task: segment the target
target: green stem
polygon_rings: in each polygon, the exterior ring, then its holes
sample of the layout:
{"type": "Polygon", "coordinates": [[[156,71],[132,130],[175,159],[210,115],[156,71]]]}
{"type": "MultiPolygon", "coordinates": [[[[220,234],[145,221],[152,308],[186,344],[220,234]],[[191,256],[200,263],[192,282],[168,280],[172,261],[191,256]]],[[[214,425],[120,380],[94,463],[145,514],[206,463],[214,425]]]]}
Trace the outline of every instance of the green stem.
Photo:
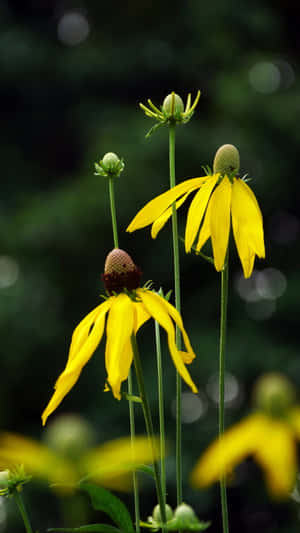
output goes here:
{"type": "MultiPolygon", "coordinates": [[[[228,252],[225,261],[224,267],[221,273],[221,305],[220,328],[219,357],[219,438],[224,434],[224,418],[225,404],[224,400],[225,378],[225,356],[226,340],[227,318],[228,290],[228,252]]],[[[228,514],[226,486],[226,481],[224,476],[220,480],[220,489],[221,501],[222,515],[223,533],[229,533],[228,514]]]]}
{"type": "Polygon", "coordinates": [[[153,425],[150,407],[144,384],[143,373],[137,342],[134,333],[131,336],[131,341],[134,357],[134,362],[138,386],[141,399],[147,433],[151,443],[152,448],[154,473],[157,497],[163,523],[166,523],[166,516],[163,493],[160,473],[158,461],[156,459],[156,453],[155,446],[153,425]]]}
{"type": "Polygon", "coordinates": [[[23,500],[21,495],[19,491],[15,490],[14,493],[14,497],[18,507],[24,523],[25,529],[27,533],[33,533],[33,532],[29,519],[23,500]]]}
{"type": "MultiPolygon", "coordinates": [[[[135,517],[136,533],[140,533],[140,507],[138,485],[138,476],[137,472],[133,472],[133,485],[134,499],[135,517]]],[[[134,448],[135,438],[135,426],[134,407],[134,403],[129,399],[129,408],[130,426],[131,444],[134,448]]],[[[128,375],[128,393],[130,397],[133,393],[132,376],[131,368],[128,375]]]]}
{"type": "MultiPolygon", "coordinates": [[[[119,244],[117,223],[115,202],[114,185],[114,178],[109,178],[109,188],[110,206],[112,223],[114,243],[114,247],[119,249],[119,244]]],[[[138,480],[138,476],[137,472],[133,472],[133,483],[134,501],[135,515],[136,533],[140,533],[140,506],[139,497],[138,480]]],[[[135,429],[134,403],[129,399],[129,409],[130,431],[131,444],[134,448],[135,436],[135,429]]],[[[133,393],[132,380],[132,373],[130,369],[128,376],[128,393],[130,397],[133,393]]]]}
{"type": "MultiPolygon", "coordinates": [[[[181,504],[182,500],[182,442],[181,399],[182,393],[181,378],[178,372],[176,375],[176,476],[177,498],[177,505],[181,504]]],[[[175,298],[175,306],[179,313],[181,312],[180,276],[179,248],[178,235],[178,226],[176,206],[175,201],[172,206],[172,225],[173,247],[174,276],[175,298]]],[[[176,125],[172,123],[169,128],[169,160],[170,182],[170,188],[172,188],[176,185],[175,170],[175,133],[176,125]]],[[[181,350],[181,338],[179,329],[176,325],[176,344],[178,349],[181,350]]]]}
{"type": "Polygon", "coordinates": [[[119,248],[118,234],[117,227],[116,210],[115,206],[114,187],[114,178],[109,177],[111,178],[108,178],[109,184],[109,188],[110,206],[112,223],[113,233],[114,244],[115,248],[119,248]]]}
{"type": "Polygon", "coordinates": [[[161,475],[161,479],[162,489],[163,493],[164,505],[166,504],[166,475],[165,458],[166,454],[165,437],[164,405],[163,377],[162,374],[162,360],[161,351],[160,332],[159,325],[157,321],[155,321],[155,331],[156,345],[157,363],[158,385],[158,392],[159,412],[160,434],[160,455],[161,475]]]}

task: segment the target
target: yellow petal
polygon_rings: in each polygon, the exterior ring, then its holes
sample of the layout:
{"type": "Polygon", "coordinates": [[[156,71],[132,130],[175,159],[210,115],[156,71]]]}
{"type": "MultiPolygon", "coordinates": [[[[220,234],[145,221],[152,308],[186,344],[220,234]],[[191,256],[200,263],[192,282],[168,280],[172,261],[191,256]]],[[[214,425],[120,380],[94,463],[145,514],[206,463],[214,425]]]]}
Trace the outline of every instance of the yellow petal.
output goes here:
{"type": "Polygon", "coordinates": [[[134,328],[134,310],[131,299],[125,294],[121,293],[116,297],[111,306],[108,317],[106,329],[107,339],[105,353],[105,361],[107,373],[107,380],[111,388],[115,398],[120,399],[121,397],[120,392],[121,382],[127,379],[132,360],[132,350],[125,350],[129,341],[134,328]]]}
{"type": "Polygon", "coordinates": [[[300,407],[299,407],[295,406],[297,407],[292,408],[289,413],[289,421],[295,433],[295,437],[299,440],[300,440],[300,407]]]}
{"type": "Polygon", "coordinates": [[[117,490],[130,490],[132,483],[132,476],[127,475],[141,464],[153,463],[153,451],[156,461],[159,457],[158,451],[159,448],[157,440],[153,443],[153,447],[147,437],[140,436],[136,436],[132,445],[130,438],[125,437],[108,442],[88,452],[82,459],[81,464],[81,468],[92,480],[97,482],[106,487],[117,490]]]}
{"type": "MultiPolygon", "coordinates": [[[[165,212],[156,219],[152,225],[151,232],[151,236],[154,240],[155,239],[157,235],[162,228],[166,223],[168,220],[172,215],[173,209],[172,204],[165,212]]],[[[188,196],[194,190],[191,190],[183,196],[176,203],[176,210],[182,205],[188,196]]]]}
{"type": "Polygon", "coordinates": [[[200,458],[191,475],[191,481],[194,486],[199,487],[203,487],[212,483],[218,480],[225,475],[231,472],[236,465],[249,455],[255,452],[261,441],[264,437],[264,432],[265,426],[268,421],[267,416],[256,414],[248,417],[228,430],[221,438],[212,443],[200,458]]]}
{"type": "Polygon", "coordinates": [[[211,204],[210,217],[210,226],[213,252],[216,271],[221,271],[224,265],[225,257],[227,251],[230,227],[230,213],[232,186],[226,175],[218,186],[217,186],[210,199],[209,204],[211,204]]]}
{"type": "Polygon", "coordinates": [[[146,204],[137,214],[129,225],[126,231],[131,232],[151,224],[174,202],[181,196],[198,188],[207,178],[203,177],[201,178],[193,178],[185,181],[155,198],[146,204]]]}
{"type": "Polygon", "coordinates": [[[212,191],[219,177],[219,174],[215,174],[217,175],[209,176],[207,181],[202,185],[200,189],[196,194],[191,204],[188,212],[185,235],[185,246],[186,252],[190,252],[198,231],[201,224],[204,213],[212,191]]]}
{"type": "Polygon", "coordinates": [[[254,457],[264,470],[266,483],[271,494],[276,498],[287,498],[291,491],[296,480],[297,462],[295,441],[292,428],[285,422],[269,418],[268,422],[265,426],[265,431],[254,457]]]}
{"type": "Polygon", "coordinates": [[[203,246],[210,237],[211,235],[210,223],[211,211],[211,202],[209,202],[206,211],[201,229],[200,229],[198,241],[196,247],[196,251],[200,251],[203,246]]]}
{"type": "Polygon", "coordinates": [[[263,227],[262,216],[255,197],[249,186],[240,179],[234,179],[232,190],[232,218],[233,232],[238,252],[242,265],[245,278],[249,277],[252,273],[255,255],[259,257],[265,257],[265,253],[263,227]]]}
{"type": "Polygon", "coordinates": [[[95,322],[92,330],[85,341],[82,345],[79,351],[76,352],[73,358],[69,359],[65,369],[59,377],[55,385],[55,391],[42,415],[43,426],[45,424],[47,419],[51,413],[55,410],[77,381],[83,368],[92,356],[101,340],[104,330],[105,316],[115,298],[109,298],[97,308],[98,310],[95,322]]]}
{"type": "Polygon", "coordinates": [[[35,477],[56,485],[55,489],[62,491],[71,490],[80,477],[74,471],[74,465],[68,463],[66,459],[57,455],[45,446],[33,440],[20,435],[6,432],[0,432],[0,469],[11,468],[18,464],[24,465],[25,471],[35,477]]]}
{"type": "MultiPolygon", "coordinates": [[[[193,392],[197,393],[197,388],[183,362],[182,357],[176,345],[175,338],[175,328],[168,311],[170,304],[158,295],[148,290],[139,290],[138,293],[140,298],[148,311],[157,322],[164,328],[167,333],[169,350],[175,366],[182,379],[189,385],[193,392]],[[164,305],[168,303],[168,306],[164,305]]],[[[190,348],[189,340],[187,342],[187,336],[185,332],[185,340],[190,348]]],[[[178,326],[180,322],[177,316],[178,326]]],[[[176,316],[176,313],[173,312],[173,316],[176,316]]]]}
{"type": "Polygon", "coordinates": [[[99,310],[100,304],[88,314],[78,325],[75,329],[73,333],[70,347],[69,351],[68,362],[69,363],[80,349],[86,340],[90,331],[91,327],[94,322],[99,310]]]}

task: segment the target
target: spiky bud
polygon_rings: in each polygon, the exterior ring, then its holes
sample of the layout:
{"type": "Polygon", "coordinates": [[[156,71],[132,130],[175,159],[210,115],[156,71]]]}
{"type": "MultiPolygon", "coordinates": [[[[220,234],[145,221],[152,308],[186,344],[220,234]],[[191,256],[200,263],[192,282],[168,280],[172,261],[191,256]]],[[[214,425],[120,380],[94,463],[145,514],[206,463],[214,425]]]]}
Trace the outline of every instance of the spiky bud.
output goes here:
{"type": "Polygon", "coordinates": [[[105,263],[103,278],[104,284],[108,294],[119,293],[126,289],[130,291],[139,287],[142,274],[140,270],[134,263],[128,253],[121,249],[115,248],[107,256],[105,263]]]}
{"type": "Polygon", "coordinates": [[[269,415],[277,417],[284,416],[288,410],[293,404],[296,398],[296,392],[294,387],[286,377],[276,372],[264,375],[258,379],[255,385],[253,393],[253,398],[255,406],[260,410],[266,411],[269,415]]]}
{"type": "Polygon", "coordinates": [[[99,162],[100,163],[95,163],[95,170],[96,170],[95,174],[105,177],[111,178],[115,177],[119,177],[125,166],[123,160],[118,157],[118,155],[112,152],[107,152],[104,156],[99,162]]]}
{"type": "Polygon", "coordinates": [[[240,166],[240,157],[238,149],[234,145],[230,144],[223,144],[217,151],[215,155],[213,165],[213,169],[214,173],[229,174],[229,175],[238,173],[240,166]]]}

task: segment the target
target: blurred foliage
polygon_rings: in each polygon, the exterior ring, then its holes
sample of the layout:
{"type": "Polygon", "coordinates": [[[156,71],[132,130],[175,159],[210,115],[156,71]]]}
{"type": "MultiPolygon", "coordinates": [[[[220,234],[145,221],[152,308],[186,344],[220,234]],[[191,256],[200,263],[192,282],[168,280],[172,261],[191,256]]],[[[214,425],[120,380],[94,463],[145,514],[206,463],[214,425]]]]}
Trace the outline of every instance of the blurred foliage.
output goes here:
{"type": "MultiPolygon", "coordinates": [[[[137,107],[149,98],[158,105],[172,89],[185,99],[188,92],[202,91],[200,102],[191,123],[177,128],[177,180],[202,175],[201,165],[211,164],[216,149],[223,143],[234,143],[240,148],[242,173],[247,172],[264,214],[266,236],[267,260],[256,264],[257,269],[276,268],[286,277],[286,290],[273,303],[273,311],[266,320],[254,320],[253,302],[244,302],[235,288],[242,270],[232,246],[227,368],[240,384],[240,398],[227,409],[227,426],[249,410],[251,389],[256,376],[273,369],[284,372],[300,387],[298,307],[299,293],[299,249],[295,246],[299,235],[298,166],[300,90],[299,63],[299,5],[288,2],[219,2],[138,0],[110,2],[59,0],[3,0],[0,6],[0,79],[2,192],[1,196],[0,319],[2,357],[0,361],[0,427],[35,437],[41,436],[40,415],[50,397],[55,379],[64,366],[71,332],[88,310],[96,306],[103,288],[100,277],[106,255],[113,246],[106,180],[94,176],[94,163],[110,150],[125,158],[125,170],[116,185],[120,246],[128,251],[144,272],[144,280],[153,279],[156,288],[172,289],[172,272],[170,227],[153,242],[148,229],[129,235],[124,230],[139,208],[154,196],[168,188],[168,149],[167,130],[163,128],[146,141],[144,136],[153,123],[137,107]],[[261,78],[254,68],[266,64],[261,78]]],[[[186,475],[207,443],[216,435],[217,411],[206,386],[217,369],[219,299],[219,275],[197,257],[181,254],[184,319],[198,357],[190,370],[200,389],[205,414],[199,419],[184,425],[184,471],[186,475]]],[[[232,533],[239,531],[273,531],[294,533],[299,527],[293,503],[275,507],[268,499],[258,474],[251,462],[241,466],[229,496],[232,533]]],[[[101,441],[128,434],[127,404],[102,393],[105,375],[102,345],[63,404],[59,412],[77,411],[94,423],[101,441]]],[[[193,505],[201,519],[215,519],[209,531],[218,532],[219,487],[196,493],[187,484],[184,499],[193,505]]],[[[59,524],[59,511],[45,494],[32,490],[34,518],[40,530],[59,524]]],[[[149,391],[154,391],[151,400],[156,414],[153,330],[146,325],[140,343],[149,391]]],[[[166,356],[166,414],[169,439],[174,440],[172,405],[174,398],[174,372],[166,356]]],[[[169,458],[169,503],[175,506],[174,457],[169,458]]],[[[151,486],[146,485],[142,509],[143,517],[150,513],[151,486]]],[[[15,533],[23,528],[8,515],[15,533]]],[[[137,424],[143,432],[142,414],[137,412],[137,424]]],[[[185,209],[179,218],[183,232],[185,209]]]]}

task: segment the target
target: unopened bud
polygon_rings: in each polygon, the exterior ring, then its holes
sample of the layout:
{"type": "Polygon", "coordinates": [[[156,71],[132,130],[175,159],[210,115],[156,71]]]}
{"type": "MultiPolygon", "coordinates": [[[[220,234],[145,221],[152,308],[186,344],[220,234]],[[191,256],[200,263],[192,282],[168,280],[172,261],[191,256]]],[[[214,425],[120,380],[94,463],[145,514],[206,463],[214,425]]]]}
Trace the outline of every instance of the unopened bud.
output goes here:
{"type": "Polygon", "coordinates": [[[290,381],[280,374],[276,373],[270,373],[259,378],[254,388],[253,395],[254,404],[257,408],[266,412],[272,416],[283,416],[295,401],[296,393],[294,386],[290,382],[290,381]]]}
{"type": "Polygon", "coordinates": [[[166,96],[163,102],[163,111],[171,117],[171,116],[175,118],[180,116],[179,115],[184,112],[184,105],[182,100],[180,96],[173,92],[172,93],[166,96]]]}
{"type": "Polygon", "coordinates": [[[214,173],[229,174],[238,173],[240,166],[240,159],[239,152],[235,146],[231,144],[223,144],[217,151],[215,155],[213,165],[213,169],[214,173]]]}
{"type": "Polygon", "coordinates": [[[125,166],[123,160],[119,158],[116,153],[111,152],[107,152],[104,156],[99,162],[100,163],[95,163],[95,170],[96,170],[95,174],[105,177],[119,177],[125,166]]]}
{"type": "MultiPolygon", "coordinates": [[[[157,504],[154,508],[152,514],[153,521],[157,522],[162,523],[161,509],[159,504],[157,504]]],[[[166,518],[167,522],[173,518],[173,512],[171,507],[169,506],[171,505],[166,504],[165,506],[166,518]]]]}
{"type": "Polygon", "coordinates": [[[175,509],[174,514],[174,518],[180,520],[183,524],[183,522],[188,524],[197,523],[198,521],[197,517],[192,507],[186,503],[182,503],[175,509]]]}
{"type": "Polygon", "coordinates": [[[76,459],[95,442],[95,436],[92,426],[84,419],[78,415],[66,414],[58,417],[46,428],[44,436],[46,442],[50,448],[67,457],[76,459]]]}
{"type": "Polygon", "coordinates": [[[128,253],[123,250],[116,248],[109,253],[106,259],[103,277],[105,287],[110,295],[114,292],[119,293],[124,290],[122,289],[133,290],[139,287],[141,278],[141,271],[136,266],[128,253]]]}

